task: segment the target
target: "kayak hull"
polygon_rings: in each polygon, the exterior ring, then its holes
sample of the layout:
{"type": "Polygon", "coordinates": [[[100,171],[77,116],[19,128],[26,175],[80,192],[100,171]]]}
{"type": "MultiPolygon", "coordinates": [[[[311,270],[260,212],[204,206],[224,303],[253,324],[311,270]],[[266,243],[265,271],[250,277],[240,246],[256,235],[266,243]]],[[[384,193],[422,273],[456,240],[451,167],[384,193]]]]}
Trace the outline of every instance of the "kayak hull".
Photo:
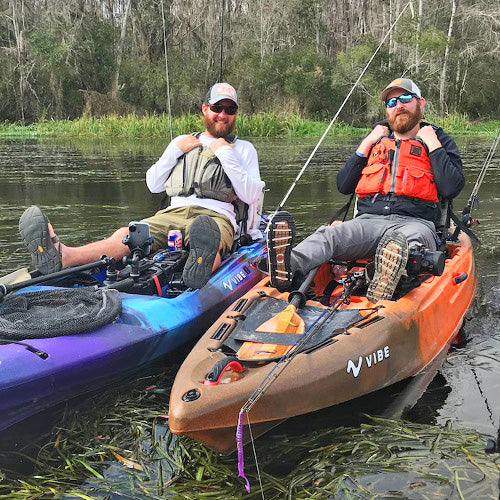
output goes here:
{"type": "MultiPolygon", "coordinates": [[[[115,322],[88,333],[39,339],[31,339],[25,342],[48,356],[43,359],[19,344],[0,345],[0,430],[4,430],[17,422],[66,400],[104,386],[150,362],[160,358],[197,339],[228,305],[254,286],[264,275],[255,265],[265,252],[265,243],[261,241],[240,250],[231,256],[211,278],[206,286],[199,290],[187,291],[174,298],[168,298],[122,293],[122,313],[115,322]]],[[[44,287],[30,287],[20,291],[32,291],[44,287]]]]}
{"type": "MultiPolygon", "coordinates": [[[[236,449],[235,433],[239,411],[260,383],[272,377],[273,381],[259,399],[243,417],[243,423],[251,422],[253,437],[285,419],[335,405],[384,388],[418,374],[437,359],[444,359],[449,347],[461,328],[464,316],[472,303],[476,287],[476,279],[473,254],[470,239],[464,235],[457,244],[449,244],[450,256],[442,276],[432,276],[396,301],[383,300],[374,305],[364,296],[352,296],[349,304],[341,304],[337,315],[357,314],[348,328],[337,328],[325,322],[325,329],[334,329],[324,335],[321,343],[297,354],[277,377],[270,373],[277,363],[273,358],[273,344],[254,343],[254,349],[240,348],[239,353],[255,352],[259,356],[272,358],[268,363],[245,358],[241,361],[245,369],[240,373],[229,370],[223,374],[218,385],[208,385],[206,375],[223,356],[220,351],[227,348],[228,337],[251,318],[253,310],[265,311],[267,302],[269,308],[276,308],[272,303],[288,297],[269,286],[266,278],[243,297],[248,299],[240,314],[247,318],[237,319],[231,306],[200,340],[180,368],[172,389],[170,403],[170,427],[173,433],[191,436],[217,451],[227,453],[236,449]],[[186,392],[194,389],[200,394],[196,400],[182,400],[186,392]],[[223,338],[216,339],[222,324],[230,324],[223,338]]],[[[324,265],[315,277],[316,287],[326,284],[330,265],[324,265]]],[[[324,311],[326,307],[315,301],[308,301],[303,309],[298,310],[299,315],[310,310],[324,311]]],[[[262,323],[269,318],[262,312],[262,323]]]]}

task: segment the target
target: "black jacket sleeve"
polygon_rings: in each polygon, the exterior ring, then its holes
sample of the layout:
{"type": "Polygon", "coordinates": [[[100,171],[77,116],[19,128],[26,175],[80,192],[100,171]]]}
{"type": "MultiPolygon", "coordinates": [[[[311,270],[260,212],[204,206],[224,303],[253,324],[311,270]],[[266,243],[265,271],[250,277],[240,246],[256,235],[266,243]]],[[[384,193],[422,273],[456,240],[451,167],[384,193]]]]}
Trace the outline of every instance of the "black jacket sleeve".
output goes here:
{"type": "Polygon", "coordinates": [[[438,148],[430,153],[430,158],[438,193],[445,198],[451,199],[457,196],[464,187],[465,181],[462,166],[462,161],[455,141],[439,127],[433,126],[443,147],[438,148]]]}

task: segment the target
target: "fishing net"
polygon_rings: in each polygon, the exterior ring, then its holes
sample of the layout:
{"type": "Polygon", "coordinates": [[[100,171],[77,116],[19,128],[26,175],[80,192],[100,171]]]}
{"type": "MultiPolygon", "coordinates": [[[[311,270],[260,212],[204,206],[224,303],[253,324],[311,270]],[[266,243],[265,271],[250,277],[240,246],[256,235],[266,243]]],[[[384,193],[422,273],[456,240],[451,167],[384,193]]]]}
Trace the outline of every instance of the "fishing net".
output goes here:
{"type": "Polygon", "coordinates": [[[115,320],[121,312],[121,299],[118,290],[88,287],[72,289],[55,289],[8,295],[0,306],[0,337],[14,340],[53,337],[57,336],[78,334],[94,330],[115,320]]]}

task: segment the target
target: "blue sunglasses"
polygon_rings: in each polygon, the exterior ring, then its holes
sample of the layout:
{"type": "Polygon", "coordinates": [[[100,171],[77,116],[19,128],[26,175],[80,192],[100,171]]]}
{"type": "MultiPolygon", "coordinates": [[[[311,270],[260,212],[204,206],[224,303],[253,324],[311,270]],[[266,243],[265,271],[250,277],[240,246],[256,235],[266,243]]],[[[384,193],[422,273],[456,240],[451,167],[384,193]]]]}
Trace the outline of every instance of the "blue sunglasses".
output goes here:
{"type": "Polygon", "coordinates": [[[391,108],[396,107],[398,99],[402,104],[406,104],[410,102],[417,95],[410,93],[406,94],[403,94],[397,97],[393,97],[385,101],[385,105],[387,108],[391,108]]]}

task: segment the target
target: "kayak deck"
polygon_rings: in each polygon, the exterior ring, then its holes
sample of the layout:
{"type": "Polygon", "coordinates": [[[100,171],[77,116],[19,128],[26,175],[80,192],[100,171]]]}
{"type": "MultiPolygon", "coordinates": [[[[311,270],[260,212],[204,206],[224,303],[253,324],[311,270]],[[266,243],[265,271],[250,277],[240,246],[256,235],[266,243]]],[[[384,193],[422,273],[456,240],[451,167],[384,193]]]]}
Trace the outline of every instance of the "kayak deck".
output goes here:
{"type": "Polygon", "coordinates": [[[278,362],[285,344],[285,352],[298,351],[282,373],[273,382],[248,413],[254,436],[285,419],[338,404],[380,389],[417,374],[447,350],[462,325],[464,315],[473,301],[476,285],[473,251],[469,238],[461,234],[459,242],[448,245],[449,254],[443,275],[422,277],[420,284],[395,300],[382,300],[373,305],[361,292],[351,294],[348,302],[342,302],[327,321],[317,319],[329,315],[335,300],[342,291],[341,285],[331,289],[330,282],[338,279],[336,273],[338,266],[329,263],[322,266],[314,278],[314,300],[308,300],[304,309],[298,309],[298,314],[305,320],[305,334],[270,332],[260,331],[263,324],[287,303],[288,296],[269,286],[267,277],[227,310],[201,339],[180,368],[172,389],[170,403],[170,427],[173,433],[191,436],[217,451],[230,453],[236,446],[234,438],[239,411],[256,388],[266,380],[278,362]],[[206,377],[217,364],[223,365],[225,358],[237,360],[243,369],[226,369],[215,384],[206,377]],[[315,338],[297,348],[296,341],[314,331],[315,338]],[[196,398],[185,397],[187,393],[196,394],[196,398]],[[329,295],[325,301],[325,289],[329,295]]]}
{"type": "MultiPolygon", "coordinates": [[[[198,290],[189,290],[171,298],[120,292],[122,300],[122,312],[116,321],[91,332],[81,334],[29,340],[24,343],[0,344],[0,431],[27,417],[63,401],[96,389],[140,367],[161,357],[198,338],[206,327],[211,324],[226,307],[257,283],[263,275],[256,265],[265,253],[265,244],[262,240],[251,245],[241,248],[227,260],[210,279],[206,286],[198,290]],[[37,350],[41,356],[32,352],[37,350]]],[[[39,286],[25,288],[21,292],[44,288],[39,286]]]]}

